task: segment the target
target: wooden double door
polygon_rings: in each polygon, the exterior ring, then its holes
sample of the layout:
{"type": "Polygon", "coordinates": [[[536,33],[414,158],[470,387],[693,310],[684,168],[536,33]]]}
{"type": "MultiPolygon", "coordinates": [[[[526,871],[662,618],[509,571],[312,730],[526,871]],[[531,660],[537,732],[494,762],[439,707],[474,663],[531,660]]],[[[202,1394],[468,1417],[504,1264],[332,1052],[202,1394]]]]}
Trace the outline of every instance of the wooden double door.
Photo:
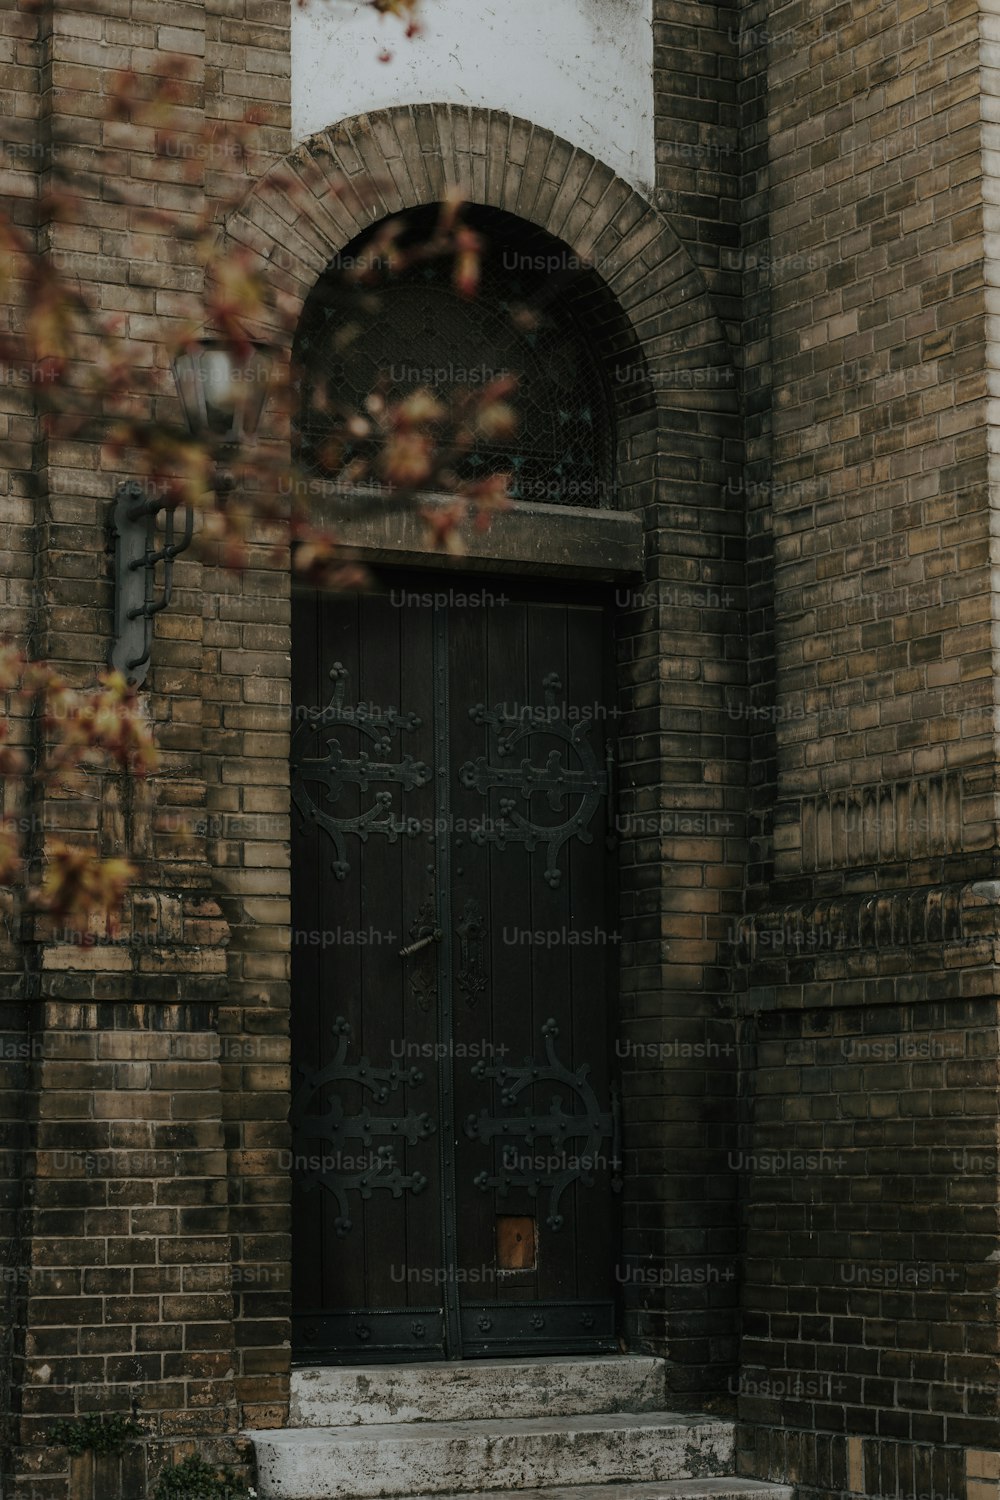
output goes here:
{"type": "Polygon", "coordinates": [[[292,1122],[294,1346],[298,1361],[354,1362],[615,1350],[615,1194],[620,1186],[618,1097],[611,1015],[618,957],[613,869],[614,707],[609,612],[597,602],[439,577],[387,581],[370,593],[297,597],[293,614],[293,1076],[292,1122]]]}

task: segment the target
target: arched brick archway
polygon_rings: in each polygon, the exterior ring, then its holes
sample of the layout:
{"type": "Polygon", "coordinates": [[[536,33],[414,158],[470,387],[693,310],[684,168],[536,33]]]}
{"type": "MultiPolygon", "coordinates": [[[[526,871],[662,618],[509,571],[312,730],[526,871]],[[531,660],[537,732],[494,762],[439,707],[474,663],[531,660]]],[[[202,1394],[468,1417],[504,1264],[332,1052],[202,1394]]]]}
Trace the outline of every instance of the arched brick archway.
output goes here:
{"type": "MultiPolygon", "coordinates": [[[[658,431],[657,452],[684,459],[686,473],[695,447],[706,480],[717,488],[724,435],[720,418],[736,416],[733,356],[701,272],[662,214],[604,164],[544,128],[500,112],[444,104],[387,109],[343,121],[309,138],[265,174],[225,227],[228,238],[256,254],[271,285],[282,292],[286,325],[259,330],[284,345],[309,292],[333,256],[378,219],[455,194],[467,201],[503,210],[544,230],[597,270],[620,308],[647,366],[658,418],[639,426],[658,431]]],[[[627,470],[620,478],[626,486],[636,477],[627,470]]]]}
{"type": "MultiPolygon", "coordinates": [[[[662,214],[601,163],[548,131],[501,113],[441,105],[386,110],[341,122],[312,137],[266,173],[224,227],[229,240],[248,249],[282,299],[283,325],[254,330],[288,347],[305,301],[333,256],[379,219],[456,193],[469,201],[507,212],[543,230],[595,268],[615,300],[648,374],[643,396],[619,422],[619,502],[644,517],[647,580],[620,598],[619,676],[624,711],[619,809],[623,895],[621,1024],[626,1100],[626,1272],[641,1271],[624,1289],[627,1333],[632,1346],[669,1354],[676,1390],[702,1393],[723,1387],[735,1360],[735,1205],[726,1160],[736,1141],[729,944],[741,913],[743,746],[730,706],[742,682],[743,503],[739,482],[739,422],[731,351],[701,272],[662,214]]],[[[262,1252],[249,1228],[242,1258],[259,1263],[262,1252]]],[[[234,911],[232,955],[238,964],[241,917],[234,911]]],[[[241,1239],[239,1189],[234,1191],[234,1230],[241,1239]]],[[[254,1105],[244,1114],[234,1099],[233,1118],[253,1120],[254,1105]]],[[[250,1328],[241,1342],[259,1348],[260,1339],[250,1328]]]]}

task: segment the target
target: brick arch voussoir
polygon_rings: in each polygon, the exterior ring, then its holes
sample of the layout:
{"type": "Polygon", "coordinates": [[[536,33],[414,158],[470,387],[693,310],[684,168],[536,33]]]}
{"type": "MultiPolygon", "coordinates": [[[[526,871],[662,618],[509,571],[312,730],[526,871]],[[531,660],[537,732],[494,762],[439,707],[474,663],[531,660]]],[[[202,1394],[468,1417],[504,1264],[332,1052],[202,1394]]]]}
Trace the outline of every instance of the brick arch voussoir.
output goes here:
{"type": "Polygon", "coordinates": [[[702,272],[663,214],[599,160],[546,129],[506,113],[456,105],[436,104],[387,108],[339,121],[312,136],[265,172],[224,226],[228,240],[247,249],[257,269],[281,292],[283,318],[253,331],[284,344],[314,283],[332,257],[378,219],[455,193],[468,201],[505,210],[545,230],[583,260],[592,262],[623,310],[650,370],[731,364],[730,346],[702,272]]]}

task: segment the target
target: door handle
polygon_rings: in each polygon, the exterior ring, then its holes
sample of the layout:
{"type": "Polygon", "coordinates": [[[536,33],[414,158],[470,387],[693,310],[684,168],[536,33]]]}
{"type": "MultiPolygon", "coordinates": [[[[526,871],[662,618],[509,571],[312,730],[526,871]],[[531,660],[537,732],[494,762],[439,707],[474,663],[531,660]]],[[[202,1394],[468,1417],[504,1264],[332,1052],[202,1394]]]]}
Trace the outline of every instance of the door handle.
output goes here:
{"type": "Polygon", "coordinates": [[[434,929],[433,931],[402,948],[399,952],[399,956],[404,958],[412,955],[433,943],[442,941],[443,933],[440,929],[434,929]]]}

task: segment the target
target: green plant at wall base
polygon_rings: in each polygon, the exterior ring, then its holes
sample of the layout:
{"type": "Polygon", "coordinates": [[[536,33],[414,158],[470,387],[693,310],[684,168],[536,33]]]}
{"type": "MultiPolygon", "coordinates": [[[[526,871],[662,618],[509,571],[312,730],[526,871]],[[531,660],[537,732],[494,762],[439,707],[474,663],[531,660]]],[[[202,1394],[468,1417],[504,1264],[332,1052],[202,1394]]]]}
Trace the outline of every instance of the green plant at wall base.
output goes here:
{"type": "Polygon", "coordinates": [[[139,1434],[142,1430],[121,1412],[105,1417],[97,1413],[89,1413],[77,1421],[64,1421],[54,1424],[50,1431],[50,1439],[53,1444],[66,1447],[73,1456],[79,1456],[88,1450],[98,1454],[121,1454],[130,1438],[139,1434]]]}
{"type": "Polygon", "coordinates": [[[231,1468],[210,1465],[195,1453],[162,1474],[153,1493],[153,1500],[253,1500],[256,1492],[237,1479],[231,1468]]]}

